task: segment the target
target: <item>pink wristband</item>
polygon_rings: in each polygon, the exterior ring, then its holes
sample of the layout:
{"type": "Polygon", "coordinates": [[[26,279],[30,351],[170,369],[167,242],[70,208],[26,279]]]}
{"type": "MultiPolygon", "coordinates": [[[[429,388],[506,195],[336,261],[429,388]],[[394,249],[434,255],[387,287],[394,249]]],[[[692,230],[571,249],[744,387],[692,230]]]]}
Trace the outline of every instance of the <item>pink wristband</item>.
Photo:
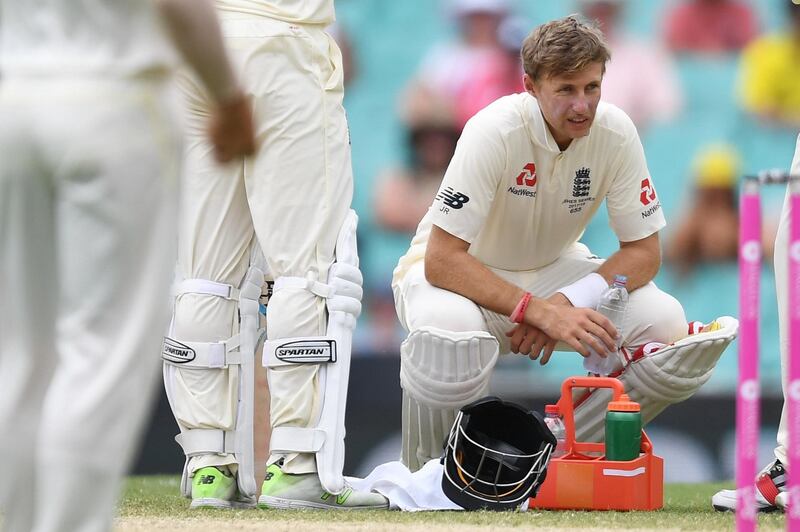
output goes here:
{"type": "Polygon", "coordinates": [[[533,295],[529,292],[526,292],[520,300],[513,311],[509,317],[513,323],[522,323],[524,320],[524,316],[528,305],[533,295]]]}

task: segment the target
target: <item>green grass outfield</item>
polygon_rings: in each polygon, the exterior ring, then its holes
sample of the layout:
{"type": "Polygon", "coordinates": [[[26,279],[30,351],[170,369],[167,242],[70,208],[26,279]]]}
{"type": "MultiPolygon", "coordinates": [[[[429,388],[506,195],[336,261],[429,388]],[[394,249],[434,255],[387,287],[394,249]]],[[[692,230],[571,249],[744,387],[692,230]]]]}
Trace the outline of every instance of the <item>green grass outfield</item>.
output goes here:
{"type": "MultiPolygon", "coordinates": [[[[128,483],[120,508],[115,530],[125,532],[158,530],[193,531],[261,530],[298,532],[316,530],[355,531],[408,530],[426,532],[453,530],[457,531],[514,529],[576,530],[589,528],[600,529],[656,530],[734,530],[734,514],[715,512],[710,505],[710,496],[725,484],[672,484],[665,487],[664,509],[653,512],[607,512],[531,511],[524,513],[462,512],[432,512],[362,511],[356,512],[299,510],[285,511],[253,509],[228,511],[206,509],[189,511],[188,500],[179,496],[179,478],[171,476],[131,477],[128,483]]],[[[759,530],[782,530],[786,521],[782,513],[759,514],[759,530]]]]}

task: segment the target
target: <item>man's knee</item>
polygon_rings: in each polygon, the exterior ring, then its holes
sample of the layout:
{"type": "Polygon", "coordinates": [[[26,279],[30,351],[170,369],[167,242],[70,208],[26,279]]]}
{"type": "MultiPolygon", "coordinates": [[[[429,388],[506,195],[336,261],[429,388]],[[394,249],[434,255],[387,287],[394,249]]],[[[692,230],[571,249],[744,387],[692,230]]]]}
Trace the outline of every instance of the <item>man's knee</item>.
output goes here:
{"type": "Polygon", "coordinates": [[[687,321],[684,309],[678,300],[669,294],[661,292],[660,300],[657,307],[659,311],[659,319],[653,323],[653,334],[656,339],[664,338],[664,343],[670,343],[678,340],[684,337],[688,334],[687,321]]]}
{"type": "Polygon", "coordinates": [[[683,307],[673,296],[657,288],[654,284],[650,283],[631,294],[631,303],[628,310],[629,317],[627,321],[633,327],[628,336],[628,344],[633,345],[650,342],[671,343],[685,337],[688,333],[687,321],[683,307]]]}
{"type": "Polygon", "coordinates": [[[410,331],[415,331],[422,327],[432,327],[443,330],[453,332],[486,331],[486,325],[482,315],[477,307],[470,302],[470,305],[456,305],[445,307],[434,305],[421,305],[409,316],[410,331]]]}

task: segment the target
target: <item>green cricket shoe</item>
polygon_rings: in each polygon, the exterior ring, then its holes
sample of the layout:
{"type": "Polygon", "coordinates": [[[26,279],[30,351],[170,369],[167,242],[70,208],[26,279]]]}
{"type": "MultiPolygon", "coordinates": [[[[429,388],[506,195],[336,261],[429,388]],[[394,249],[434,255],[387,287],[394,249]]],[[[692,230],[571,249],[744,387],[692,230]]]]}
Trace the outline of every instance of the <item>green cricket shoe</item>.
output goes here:
{"type": "Polygon", "coordinates": [[[217,508],[226,509],[252,507],[254,504],[241,501],[238,497],[239,493],[236,479],[227,466],[216,467],[212,466],[202,468],[196,471],[192,480],[192,501],[190,505],[190,509],[205,508],[217,508]]]}
{"type": "Polygon", "coordinates": [[[340,495],[334,495],[326,492],[322,486],[316,473],[298,474],[284,473],[277,463],[268,466],[266,476],[258,502],[258,506],[262,508],[289,509],[326,509],[343,510],[388,509],[388,500],[383,496],[377,493],[368,493],[356,491],[346,485],[345,489],[340,495]]]}

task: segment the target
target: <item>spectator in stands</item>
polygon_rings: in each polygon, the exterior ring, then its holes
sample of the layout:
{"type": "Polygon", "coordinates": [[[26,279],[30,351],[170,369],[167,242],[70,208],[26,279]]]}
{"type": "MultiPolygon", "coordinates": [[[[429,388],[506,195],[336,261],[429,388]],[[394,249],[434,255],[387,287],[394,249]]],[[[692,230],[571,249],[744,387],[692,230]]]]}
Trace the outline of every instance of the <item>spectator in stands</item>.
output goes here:
{"type": "Polygon", "coordinates": [[[789,0],[784,0],[789,27],[781,32],[764,36],[750,44],[743,52],[741,66],[741,98],[744,109],[756,117],[772,123],[788,126],[796,130],[800,123],[800,6],[789,0]]]}
{"type": "Polygon", "coordinates": [[[374,202],[374,207],[377,223],[385,229],[412,234],[432,202],[448,164],[454,152],[460,130],[456,126],[452,102],[421,85],[417,85],[408,90],[401,104],[400,116],[408,129],[409,164],[402,168],[389,169],[379,177],[374,202]]]}
{"type": "Polygon", "coordinates": [[[611,59],[607,64],[602,86],[602,99],[623,109],[631,118],[640,130],[652,123],[668,121],[676,116],[680,110],[682,98],[681,90],[672,60],[666,51],[653,43],[630,36],[622,29],[622,21],[627,0],[579,0],[578,5],[582,14],[590,19],[596,20],[606,36],[611,49],[611,59]]]}
{"type": "Polygon", "coordinates": [[[758,31],[756,16],[750,5],[740,0],[686,0],[667,11],[665,18],[665,39],[670,49],[676,52],[717,53],[738,52],[756,36],[758,31]]]}
{"type": "MultiPolygon", "coordinates": [[[[510,58],[501,41],[499,28],[503,20],[510,14],[508,0],[449,0],[449,12],[457,26],[459,36],[457,40],[436,45],[425,55],[411,85],[419,85],[437,94],[459,106],[458,102],[465,97],[465,92],[470,91],[474,93],[475,77],[495,77],[495,72],[504,72],[518,64],[518,58],[510,58]],[[467,88],[471,83],[473,88],[467,88]]],[[[495,99],[494,95],[480,105],[476,111],[495,99]]],[[[461,127],[469,116],[463,117],[467,113],[462,112],[461,127]]],[[[509,89],[514,92],[520,89],[509,89]]]]}
{"type": "Polygon", "coordinates": [[[471,75],[466,79],[455,100],[456,125],[460,131],[473,115],[500,97],[524,91],[522,66],[520,56],[520,49],[523,41],[530,31],[531,24],[519,17],[512,15],[505,18],[498,27],[498,39],[505,54],[496,54],[492,61],[478,61],[472,69],[471,75]]]}
{"type": "MultiPolygon", "coordinates": [[[[738,230],[737,177],[740,171],[740,162],[738,152],[728,145],[710,145],[700,150],[693,164],[695,180],[688,212],[684,212],[680,219],[680,224],[668,243],[666,257],[680,275],[688,275],[699,263],[736,261],[738,251],[738,230]]],[[[767,223],[764,227],[763,244],[765,257],[771,259],[774,246],[775,225],[767,223]]]]}

